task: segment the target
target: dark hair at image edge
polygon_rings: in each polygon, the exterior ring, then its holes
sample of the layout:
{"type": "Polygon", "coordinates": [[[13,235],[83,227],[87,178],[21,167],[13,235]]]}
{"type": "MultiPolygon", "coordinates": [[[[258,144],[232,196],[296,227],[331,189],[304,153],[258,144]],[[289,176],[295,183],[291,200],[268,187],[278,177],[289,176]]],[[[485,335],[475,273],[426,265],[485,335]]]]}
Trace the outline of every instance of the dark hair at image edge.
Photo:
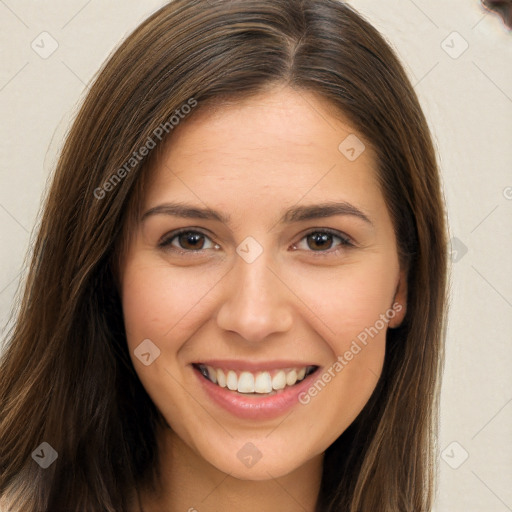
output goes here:
{"type": "Polygon", "coordinates": [[[23,295],[2,358],[0,372],[0,502],[13,512],[102,511],[116,512],[126,510],[136,487],[148,486],[157,479],[157,427],[165,424],[137,377],[128,353],[121,306],[115,276],[130,218],[143,194],[147,170],[158,153],[156,149],[100,200],[94,194],[147,140],[155,130],[192,97],[198,102],[192,116],[210,107],[214,108],[283,85],[314,93],[344,115],[375,152],[382,191],[394,225],[402,264],[408,268],[408,297],[406,318],[400,327],[388,330],[384,369],[372,397],[352,425],[326,451],[318,512],[418,512],[431,510],[434,491],[434,462],[439,388],[443,357],[447,252],[445,217],[436,158],[428,127],[415,93],[396,57],[382,37],[349,6],[336,0],[177,0],[161,8],[135,30],[112,55],[94,82],[66,139],[45,204],[23,295]],[[45,470],[31,459],[31,452],[44,440],[58,452],[58,460],[45,470]]]}

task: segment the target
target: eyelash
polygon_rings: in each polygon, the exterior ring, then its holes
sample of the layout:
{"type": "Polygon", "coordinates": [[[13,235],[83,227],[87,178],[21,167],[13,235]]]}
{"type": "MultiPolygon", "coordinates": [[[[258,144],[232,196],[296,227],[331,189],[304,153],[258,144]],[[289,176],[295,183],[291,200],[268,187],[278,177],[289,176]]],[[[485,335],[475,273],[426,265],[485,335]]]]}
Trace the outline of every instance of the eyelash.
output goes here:
{"type": "MultiPolygon", "coordinates": [[[[321,229],[314,229],[308,232],[301,238],[299,242],[313,234],[327,234],[339,239],[341,242],[337,248],[324,251],[319,250],[319,251],[308,250],[305,252],[311,252],[317,257],[324,257],[333,255],[337,255],[344,249],[355,246],[349,237],[338,231],[327,228],[323,228],[321,229]]],[[[198,254],[207,249],[191,250],[187,250],[174,247],[171,244],[174,239],[185,233],[194,234],[199,234],[207,238],[211,238],[201,231],[188,228],[185,228],[171,233],[162,240],[158,245],[161,248],[170,250],[175,253],[183,255],[198,254]]],[[[292,244],[295,246],[299,244],[292,244]]]]}

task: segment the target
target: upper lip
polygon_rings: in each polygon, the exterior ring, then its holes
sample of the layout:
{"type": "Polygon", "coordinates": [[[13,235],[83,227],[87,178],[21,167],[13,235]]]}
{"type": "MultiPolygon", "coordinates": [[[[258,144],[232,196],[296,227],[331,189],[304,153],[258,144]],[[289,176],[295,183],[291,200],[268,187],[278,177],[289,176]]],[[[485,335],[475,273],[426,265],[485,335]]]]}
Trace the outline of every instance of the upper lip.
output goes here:
{"type": "Polygon", "coordinates": [[[293,360],[253,361],[240,360],[214,359],[208,359],[195,362],[192,364],[210,366],[217,369],[225,369],[255,372],[253,371],[264,371],[289,368],[299,368],[319,365],[309,362],[293,360]]]}

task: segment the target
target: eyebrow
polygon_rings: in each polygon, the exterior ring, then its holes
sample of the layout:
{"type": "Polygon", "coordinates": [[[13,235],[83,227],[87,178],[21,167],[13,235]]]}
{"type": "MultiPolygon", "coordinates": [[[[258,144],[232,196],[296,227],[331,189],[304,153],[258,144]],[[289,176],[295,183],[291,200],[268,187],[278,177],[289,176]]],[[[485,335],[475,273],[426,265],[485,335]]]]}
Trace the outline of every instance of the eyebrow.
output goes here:
{"type": "MultiPolygon", "coordinates": [[[[279,222],[287,224],[339,215],[356,217],[373,226],[373,222],[370,220],[369,216],[353,205],[347,202],[328,202],[319,204],[292,207],[284,212],[279,222]]],[[[148,217],[155,215],[168,215],[183,218],[189,218],[220,221],[226,225],[230,223],[231,217],[210,208],[204,208],[184,203],[166,203],[161,205],[151,208],[142,215],[141,222],[145,221],[148,217]]]]}

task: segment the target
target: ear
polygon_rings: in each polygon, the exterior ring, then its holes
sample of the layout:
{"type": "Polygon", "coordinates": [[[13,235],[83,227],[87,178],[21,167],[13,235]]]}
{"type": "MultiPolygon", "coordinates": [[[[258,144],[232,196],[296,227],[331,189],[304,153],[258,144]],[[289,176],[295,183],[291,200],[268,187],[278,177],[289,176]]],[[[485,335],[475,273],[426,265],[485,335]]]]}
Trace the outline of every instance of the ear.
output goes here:
{"type": "Polygon", "coordinates": [[[394,317],[390,319],[389,324],[389,328],[395,328],[400,326],[404,319],[406,314],[407,308],[407,273],[405,269],[402,269],[400,272],[398,281],[395,293],[391,307],[395,313],[394,317]]]}

